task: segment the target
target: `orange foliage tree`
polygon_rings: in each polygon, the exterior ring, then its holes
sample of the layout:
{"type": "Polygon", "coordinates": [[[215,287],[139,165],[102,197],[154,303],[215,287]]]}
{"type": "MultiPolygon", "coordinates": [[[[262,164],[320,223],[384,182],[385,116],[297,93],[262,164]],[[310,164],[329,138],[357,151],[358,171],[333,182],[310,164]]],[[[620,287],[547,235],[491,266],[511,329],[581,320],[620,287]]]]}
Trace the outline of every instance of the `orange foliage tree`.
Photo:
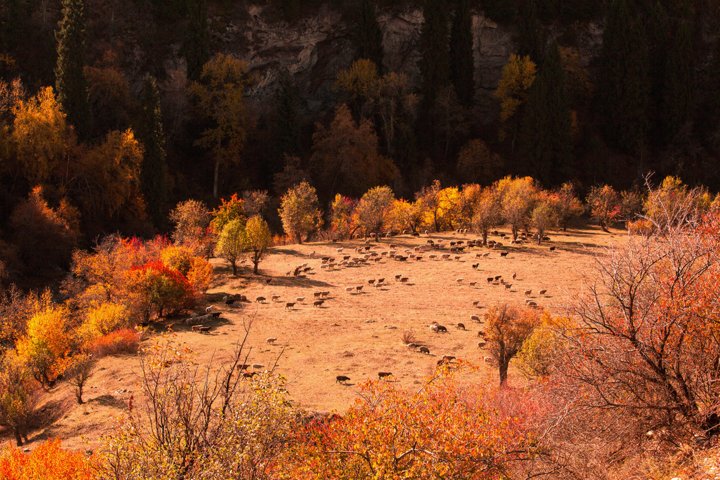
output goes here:
{"type": "Polygon", "coordinates": [[[615,189],[608,185],[592,187],[588,195],[586,200],[592,216],[598,221],[603,231],[608,232],[610,225],[621,215],[621,201],[620,196],[615,189]]]}
{"type": "Polygon", "coordinates": [[[152,261],[143,265],[131,268],[130,277],[139,295],[144,319],[148,320],[154,315],[161,317],[165,314],[179,311],[192,305],[195,294],[187,278],[178,271],[168,267],[160,261],[152,261]]]}
{"type": "Polygon", "coordinates": [[[298,432],[298,437],[288,460],[283,463],[286,470],[280,478],[307,479],[409,478],[418,479],[445,478],[482,479],[504,479],[515,463],[531,454],[531,435],[523,418],[507,414],[494,406],[490,396],[472,389],[461,389],[451,372],[443,372],[413,394],[386,382],[371,382],[361,386],[361,397],[343,416],[311,422],[298,432]]]}
{"type": "Polygon", "coordinates": [[[675,437],[698,431],[711,435],[720,433],[720,374],[718,368],[720,353],[720,330],[716,319],[720,317],[717,286],[720,280],[720,218],[711,215],[700,227],[689,225],[669,229],[664,235],[655,237],[631,237],[627,245],[611,251],[606,258],[598,262],[597,281],[579,300],[576,310],[579,327],[568,331],[569,348],[561,379],[575,398],[582,398],[590,405],[619,412],[642,431],[667,427],[666,434],[675,437]]]}

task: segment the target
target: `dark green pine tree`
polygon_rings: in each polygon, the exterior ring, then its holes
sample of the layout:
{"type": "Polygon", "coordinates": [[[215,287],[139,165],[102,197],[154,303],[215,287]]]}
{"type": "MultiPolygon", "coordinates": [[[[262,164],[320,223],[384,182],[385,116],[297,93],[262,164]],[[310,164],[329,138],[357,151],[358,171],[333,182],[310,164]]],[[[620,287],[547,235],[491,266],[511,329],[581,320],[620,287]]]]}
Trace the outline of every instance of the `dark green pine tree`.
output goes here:
{"type": "Polygon", "coordinates": [[[90,123],[87,85],[83,70],[84,66],[85,46],[85,23],[84,0],[62,0],[62,14],[56,34],[57,48],[57,61],[55,70],[57,95],[59,101],[68,117],[69,121],[76,129],[80,137],[84,138],[88,135],[90,123]]]}
{"type": "Polygon", "coordinates": [[[474,62],[472,20],[469,0],[457,0],[457,5],[453,17],[450,40],[450,69],[452,82],[461,105],[468,107],[473,105],[475,91],[474,74],[474,62]]]}
{"type": "Polygon", "coordinates": [[[207,0],[188,0],[187,8],[188,10],[187,15],[189,22],[187,29],[187,34],[183,48],[183,54],[185,57],[187,65],[187,75],[189,79],[197,80],[202,72],[202,68],[208,60],[210,54],[209,35],[207,13],[207,0]]]}
{"type": "Polygon", "coordinates": [[[26,20],[31,13],[25,0],[4,0],[4,2],[0,2],[0,53],[13,52],[20,42],[20,34],[26,26],[26,20]]]}
{"type": "Polygon", "coordinates": [[[448,10],[446,0],[425,0],[424,11],[424,21],[420,37],[421,62],[420,67],[422,75],[422,90],[424,110],[429,111],[435,103],[436,96],[441,89],[449,84],[450,72],[448,53],[449,39],[448,10]]]}
{"type": "Polygon", "coordinates": [[[606,140],[612,145],[627,152],[640,153],[646,144],[649,125],[648,110],[651,85],[649,74],[649,57],[644,26],[641,18],[631,0],[612,0],[603,37],[603,44],[601,56],[597,99],[606,140]]]}
{"type": "Polygon", "coordinates": [[[144,154],[141,172],[141,189],[147,204],[148,212],[155,226],[162,227],[165,221],[166,214],[165,210],[168,192],[168,171],[166,158],[165,137],[163,126],[159,92],[155,78],[147,74],[139,100],[140,106],[140,112],[136,124],[137,137],[144,147],[144,154]]]}
{"type": "Polygon", "coordinates": [[[565,75],[557,44],[553,42],[548,48],[544,56],[545,60],[530,91],[522,122],[520,136],[520,149],[522,156],[529,164],[529,171],[545,185],[555,185],[575,176],[573,161],[573,143],[571,129],[571,114],[565,83],[565,75]]]}
{"type": "Polygon", "coordinates": [[[276,148],[276,157],[281,161],[285,155],[296,155],[300,153],[300,120],[301,98],[297,87],[290,73],[286,70],[281,70],[279,78],[279,86],[276,97],[274,136],[275,140],[274,144],[276,148]]]}
{"type": "Polygon", "coordinates": [[[358,13],[354,35],[356,47],[355,59],[368,59],[374,62],[377,66],[379,70],[383,70],[383,59],[384,55],[382,42],[383,38],[381,30],[377,20],[377,15],[374,0],[361,0],[358,13]]]}
{"type": "Polygon", "coordinates": [[[524,56],[528,56],[538,65],[542,64],[546,41],[543,28],[538,15],[538,11],[537,0],[520,0],[517,15],[517,42],[518,54],[524,56]]]}
{"type": "Polygon", "coordinates": [[[660,113],[662,124],[661,130],[664,143],[671,142],[683,126],[691,119],[694,108],[694,88],[695,82],[694,73],[695,69],[693,41],[694,36],[691,25],[689,20],[680,19],[668,52],[664,71],[665,75],[660,113]]]}

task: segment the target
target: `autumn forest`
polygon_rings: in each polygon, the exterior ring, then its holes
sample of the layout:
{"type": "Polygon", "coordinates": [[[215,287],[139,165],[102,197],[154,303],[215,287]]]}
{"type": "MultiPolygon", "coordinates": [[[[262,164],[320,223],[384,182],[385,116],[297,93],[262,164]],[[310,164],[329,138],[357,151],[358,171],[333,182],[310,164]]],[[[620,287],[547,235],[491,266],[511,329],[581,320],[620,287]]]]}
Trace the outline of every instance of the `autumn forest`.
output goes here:
{"type": "Polygon", "coordinates": [[[720,168],[720,5],[712,0],[262,0],[0,0],[0,479],[518,479],[709,478],[720,470],[720,168]]]}

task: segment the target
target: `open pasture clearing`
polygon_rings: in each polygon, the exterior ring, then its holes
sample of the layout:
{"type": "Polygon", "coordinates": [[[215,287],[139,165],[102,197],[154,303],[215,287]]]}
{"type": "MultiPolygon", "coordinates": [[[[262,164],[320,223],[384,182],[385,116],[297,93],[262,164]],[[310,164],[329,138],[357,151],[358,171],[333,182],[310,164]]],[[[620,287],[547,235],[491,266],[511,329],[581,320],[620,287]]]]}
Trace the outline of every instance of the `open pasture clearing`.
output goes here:
{"type": "MultiPolygon", "coordinates": [[[[379,372],[393,373],[384,379],[410,389],[432,374],[437,363],[446,354],[483,366],[481,374],[469,381],[498,382],[496,368],[486,364],[487,350],[479,348],[481,323],[486,307],[498,301],[522,305],[532,301],[555,314],[564,314],[591,274],[596,256],[603,254],[604,249],[627,238],[621,230],[609,234],[590,229],[551,233],[551,241],[539,246],[532,242],[511,246],[508,231],[500,230],[506,237],[490,236],[504,245],[500,248],[466,247],[464,252],[451,252],[451,242],[477,240],[477,235],[453,233],[393,237],[369,243],[360,240],[332,243],[316,243],[275,247],[260,266],[261,275],[255,276],[246,267],[234,278],[224,262],[215,258],[216,278],[208,294],[208,303],[197,308],[199,313],[209,305],[221,313],[221,319],[207,324],[211,330],[201,333],[178,322],[168,321],[176,342],[192,350],[199,365],[220,364],[231,357],[233,345],[244,333],[243,322],[253,322],[248,344],[252,349],[250,371],[272,367],[282,350],[277,370],[287,378],[290,395],[302,407],[315,411],[343,411],[356,397],[356,384],[377,377],[379,372]],[[427,347],[429,354],[403,344],[404,332],[412,332],[417,344],[427,347]],[[226,305],[223,298],[241,294],[249,300],[226,305]],[[447,333],[431,331],[433,321],[447,328],[447,333]],[[323,267],[323,257],[334,257],[335,267],[323,267]],[[428,239],[444,247],[428,249],[428,239]],[[353,260],[367,256],[368,260],[351,266],[353,260]],[[350,377],[346,382],[336,382],[336,376],[350,377]],[[390,258],[391,251],[407,259],[390,258]],[[298,267],[308,271],[293,275],[298,267]]],[[[48,423],[35,435],[61,438],[67,448],[96,448],[100,435],[111,433],[114,420],[122,415],[131,397],[137,405],[141,391],[137,355],[102,358],[86,385],[86,405],[76,405],[70,385],[62,383],[42,399],[48,423]]],[[[511,370],[510,383],[524,381],[520,374],[511,370]]],[[[150,336],[143,345],[156,341],[150,336]]]]}

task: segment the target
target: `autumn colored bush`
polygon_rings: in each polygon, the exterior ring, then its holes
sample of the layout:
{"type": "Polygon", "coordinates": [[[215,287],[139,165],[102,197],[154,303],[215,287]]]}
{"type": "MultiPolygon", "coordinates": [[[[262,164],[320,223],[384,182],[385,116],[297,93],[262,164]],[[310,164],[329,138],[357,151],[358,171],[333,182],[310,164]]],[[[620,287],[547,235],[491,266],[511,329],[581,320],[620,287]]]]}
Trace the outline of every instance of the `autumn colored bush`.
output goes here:
{"type": "Polygon", "coordinates": [[[91,341],[100,336],[105,335],[121,328],[129,325],[130,321],[128,308],[122,304],[110,302],[106,302],[93,307],[87,311],[85,320],[79,329],[80,336],[87,341],[91,341]]]}
{"type": "Polygon", "coordinates": [[[114,331],[105,335],[96,338],[89,343],[86,348],[96,357],[101,357],[122,354],[133,354],[137,352],[139,348],[139,343],[141,339],[141,335],[137,330],[127,328],[114,331]]]}
{"type": "MultiPolygon", "coordinates": [[[[503,479],[512,468],[514,464],[532,455],[532,435],[528,430],[526,420],[533,414],[525,410],[524,416],[508,414],[494,404],[494,396],[476,388],[460,388],[454,373],[444,371],[412,393],[387,382],[370,382],[362,385],[360,398],[343,416],[311,421],[298,431],[288,459],[283,464],[281,478],[308,479],[406,478],[419,479],[446,478],[480,479],[503,479]]],[[[459,370],[466,374],[471,373],[463,367],[459,370]]]]}
{"type": "Polygon", "coordinates": [[[59,439],[52,439],[39,444],[33,448],[29,454],[24,453],[20,448],[6,447],[0,450],[0,477],[4,480],[92,480],[96,479],[95,460],[86,458],[82,453],[63,450],[59,439]]]}
{"type": "Polygon", "coordinates": [[[195,256],[190,261],[190,267],[186,276],[189,283],[196,295],[203,295],[209,287],[213,277],[213,268],[211,264],[203,258],[195,256]]]}
{"type": "Polygon", "coordinates": [[[141,401],[131,409],[115,431],[106,438],[102,453],[101,478],[193,478],[203,479],[250,478],[269,480],[277,478],[276,471],[292,437],[296,416],[282,379],[270,372],[245,380],[241,374],[248,353],[243,340],[238,344],[230,361],[220,366],[197,367],[193,353],[167,339],[162,340],[142,353],[140,370],[142,389],[141,401]]]}
{"type": "Polygon", "coordinates": [[[165,265],[178,271],[184,275],[187,275],[191,267],[192,260],[195,256],[193,250],[185,246],[169,245],[160,252],[160,258],[165,265]]]}
{"type": "Polygon", "coordinates": [[[187,278],[178,271],[168,267],[160,261],[152,261],[138,267],[133,267],[130,271],[130,278],[136,288],[144,318],[148,320],[154,315],[161,317],[165,314],[179,311],[193,305],[195,298],[195,293],[187,278]]]}

